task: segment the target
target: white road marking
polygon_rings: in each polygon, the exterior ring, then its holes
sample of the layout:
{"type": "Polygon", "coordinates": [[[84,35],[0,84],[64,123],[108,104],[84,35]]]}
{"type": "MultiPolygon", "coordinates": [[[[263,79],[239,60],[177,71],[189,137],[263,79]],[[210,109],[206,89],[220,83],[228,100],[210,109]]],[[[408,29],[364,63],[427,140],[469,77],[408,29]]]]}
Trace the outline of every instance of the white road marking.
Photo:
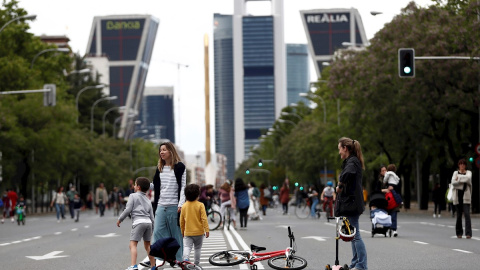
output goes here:
{"type": "Polygon", "coordinates": [[[53,259],[58,258],[67,257],[70,255],[66,255],[58,256],[56,255],[59,254],[63,252],[64,251],[54,251],[52,252],[51,252],[42,256],[25,256],[28,258],[36,260],[40,260],[53,259]]]}
{"type": "Polygon", "coordinates": [[[412,241],[415,243],[426,245],[429,243],[418,241],[412,241]]]}
{"type": "Polygon", "coordinates": [[[110,234],[100,235],[95,235],[95,237],[104,238],[114,237],[121,236],[116,234],[116,233],[108,233],[110,234]]]}
{"type": "Polygon", "coordinates": [[[305,236],[307,237],[302,237],[302,239],[313,239],[319,241],[325,241],[327,240],[325,239],[330,237],[315,236],[305,236]]]}
{"type": "Polygon", "coordinates": [[[452,249],[452,250],[465,253],[472,253],[472,252],[464,250],[458,249],[452,249]]]}

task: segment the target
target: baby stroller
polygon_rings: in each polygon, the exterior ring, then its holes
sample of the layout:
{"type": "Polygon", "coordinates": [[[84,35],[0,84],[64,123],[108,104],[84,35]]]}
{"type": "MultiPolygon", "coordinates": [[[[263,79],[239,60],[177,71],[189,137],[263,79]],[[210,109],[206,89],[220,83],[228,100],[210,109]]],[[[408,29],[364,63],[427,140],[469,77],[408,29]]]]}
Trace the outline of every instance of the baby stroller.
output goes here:
{"type": "Polygon", "coordinates": [[[369,204],[370,210],[370,215],[372,223],[372,229],[371,234],[373,239],[375,234],[382,234],[387,238],[387,232],[390,237],[392,236],[391,225],[392,225],[391,220],[391,216],[387,212],[386,208],[388,203],[383,193],[373,193],[371,197],[369,204]]]}
{"type": "Polygon", "coordinates": [[[169,237],[167,238],[163,238],[159,239],[151,246],[149,255],[160,258],[164,260],[161,265],[156,266],[156,270],[157,268],[163,266],[167,261],[171,267],[178,266],[183,270],[203,270],[203,268],[188,261],[180,261],[182,262],[176,260],[176,254],[180,246],[175,238],[169,237]]]}

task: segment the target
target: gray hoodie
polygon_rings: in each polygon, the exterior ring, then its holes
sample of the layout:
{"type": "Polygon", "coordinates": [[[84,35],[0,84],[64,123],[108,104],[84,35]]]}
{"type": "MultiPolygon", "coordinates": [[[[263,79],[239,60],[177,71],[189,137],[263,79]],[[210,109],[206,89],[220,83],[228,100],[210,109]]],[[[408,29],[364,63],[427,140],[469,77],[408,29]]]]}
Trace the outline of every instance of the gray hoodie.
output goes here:
{"type": "Polygon", "coordinates": [[[131,194],[130,193],[126,208],[119,217],[118,220],[123,221],[131,212],[132,219],[132,223],[139,219],[150,219],[153,226],[154,220],[153,210],[152,208],[151,201],[147,198],[146,193],[139,191],[136,192],[131,194]]]}
{"type": "Polygon", "coordinates": [[[396,174],[396,173],[392,171],[388,171],[385,175],[383,181],[384,184],[391,184],[397,186],[399,183],[400,179],[396,174]]]}

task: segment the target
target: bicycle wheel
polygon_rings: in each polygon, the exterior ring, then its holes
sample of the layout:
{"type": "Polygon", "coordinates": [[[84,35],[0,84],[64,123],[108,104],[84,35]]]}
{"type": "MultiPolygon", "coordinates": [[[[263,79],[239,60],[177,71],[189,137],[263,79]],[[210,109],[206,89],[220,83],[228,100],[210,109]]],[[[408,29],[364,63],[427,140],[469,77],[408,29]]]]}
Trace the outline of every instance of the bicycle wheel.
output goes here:
{"type": "Polygon", "coordinates": [[[307,265],[307,261],[304,259],[300,257],[292,255],[291,257],[287,259],[285,255],[281,255],[270,259],[268,261],[268,265],[274,269],[280,270],[284,269],[297,270],[305,268],[307,265]]]}
{"type": "Polygon", "coordinates": [[[209,263],[215,266],[230,266],[237,265],[243,263],[246,259],[244,256],[234,251],[221,251],[210,256],[209,259],[209,263]]]}
{"type": "Polygon", "coordinates": [[[210,231],[215,230],[220,226],[221,222],[221,214],[218,212],[213,210],[209,212],[207,218],[209,226],[210,231]]]}
{"type": "Polygon", "coordinates": [[[296,214],[297,218],[304,219],[308,218],[310,215],[310,206],[309,206],[304,202],[303,202],[296,206],[295,207],[295,216],[296,214]]]}

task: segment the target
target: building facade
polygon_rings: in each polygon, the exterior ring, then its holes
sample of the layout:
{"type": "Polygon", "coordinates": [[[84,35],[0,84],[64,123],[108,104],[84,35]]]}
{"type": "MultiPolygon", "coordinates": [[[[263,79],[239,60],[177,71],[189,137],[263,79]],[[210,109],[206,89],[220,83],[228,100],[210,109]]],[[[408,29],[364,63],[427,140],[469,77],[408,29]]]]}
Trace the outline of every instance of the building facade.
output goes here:
{"type": "Polygon", "coordinates": [[[252,16],[247,13],[246,4],[250,0],[234,0],[234,16],[214,14],[214,32],[215,110],[216,126],[216,152],[226,155],[228,172],[226,177],[233,178],[235,167],[247,157],[254,146],[259,143],[259,137],[266,132],[280,115],[281,109],[286,106],[286,58],[283,30],[283,0],[271,0],[271,15],[263,16],[252,16]]]}
{"type": "MultiPolygon", "coordinates": [[[[118,136],[126,139],[130,138],[133,134],[135,126],[133,123],[138,117],[144,90],[145,82],[156,36],[159,20],[149,15],[114,15],[110,16],[96,16],[94,18],[89,39],[87,46],[87,61],[91,58],[108,58],[107,67],[100,68],[108,70],[108,81],[109,89],[107,90],[109,95],[119,97],[113,102],[120,106],[125,106],[125,112],[123,116],[119,130],[118,136]]],[[[94,63],[99,62],[92,59],[89,62],[94,63]]]]}
{"type": "MultiPolygon", "coordinates": [[[[140,115],[139,119],[143,122],[140,125],[141,129],[145,129],[148,130],[147,134],[154,134],[156,139],[163,140],[167,139],[175,144],[175,133],[174,110],[173,102],[174,100],[174,87],[146,87],[140,110],[140,115]]],[[[137,137],[142,136],[142,134],[136,133],[137,137]]]]}
{"type": "Polygon", "coordinates": [[[286,44],[287,81],[287,104],[296,103],[302,100],[304,103],[308,103],[308,100],[300,96],[300,93],[307,93],[309,90],[310,77],[309,74],[309,63],[308,48],[306,44],[286,44]]]}

